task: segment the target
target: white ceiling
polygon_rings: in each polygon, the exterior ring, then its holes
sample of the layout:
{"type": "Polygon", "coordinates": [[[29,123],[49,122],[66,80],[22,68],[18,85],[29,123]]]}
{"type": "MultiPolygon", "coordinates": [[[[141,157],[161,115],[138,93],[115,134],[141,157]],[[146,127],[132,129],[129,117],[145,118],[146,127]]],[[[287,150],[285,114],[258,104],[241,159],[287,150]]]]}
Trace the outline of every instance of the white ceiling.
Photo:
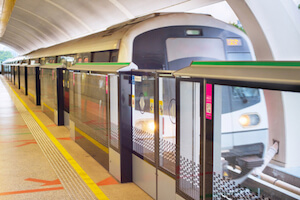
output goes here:
{"type": "MultiPolygon", "coordinates": [[[[220,2],[224,0],[134,0],[89,0],[85,1],[81,0],[16,0],[15,4],[4,34],[0,39],[1,44],[8,46],[16,51],[20,54],[25,54],[37,49],[54,45],[66,41],[103,30],[112,25],[140,16],[155,12],[179,12],[188,11],[214,3],[220,2]]],[[[1,28],[5,28],[3,24],[1,28]]]]}

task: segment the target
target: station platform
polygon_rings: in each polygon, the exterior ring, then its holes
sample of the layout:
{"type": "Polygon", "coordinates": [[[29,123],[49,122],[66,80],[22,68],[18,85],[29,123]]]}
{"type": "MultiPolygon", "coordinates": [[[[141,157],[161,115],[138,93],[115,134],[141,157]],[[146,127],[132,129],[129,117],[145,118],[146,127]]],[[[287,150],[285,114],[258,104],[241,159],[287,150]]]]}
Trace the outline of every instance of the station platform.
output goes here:
{"type": "Polygon", "coordinates": [[[133,183],[122,184],[115,180],[106,170],[78,145],[70,138],[70,133],[68,128],[63,126],[56,126],[41,110],[41,106],[36,106],[19,90],[1,75],[0,88],[0,183],[0,200],[13,199],[23,200],[28,199],[114,199],[130,200],[139,199],[147,200],[152,198],[141,189],[133,183]]]}

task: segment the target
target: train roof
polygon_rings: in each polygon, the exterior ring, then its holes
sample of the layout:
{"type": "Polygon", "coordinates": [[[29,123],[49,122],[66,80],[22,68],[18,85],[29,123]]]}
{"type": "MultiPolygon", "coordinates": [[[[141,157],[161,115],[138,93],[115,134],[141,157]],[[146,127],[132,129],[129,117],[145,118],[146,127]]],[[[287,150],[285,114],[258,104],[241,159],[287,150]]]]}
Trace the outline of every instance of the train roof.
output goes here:
{"type": "Polygon", "coordinates": [[[108,28],[104,31],[80,38],[69,41],[49,47],[36,50],[25,55],[26,56],[31,59],[36,58],[53,56],[62,55],[67,55],[79,53],[92,52],[110,50],[119,49],[121,40],[127,35],[131,35],[129,39],[133,40],[134,37],[146,31],[166,26],[193,25],[207,26],[212,27],[216,27],[238,33],[239,35],[244,33],[231,25],[225,23],[215,19],[209,15],[189,13],[155,13],[137,18],[112,26],[108,28]]]}
{"type": "Polygon", "coordinates": [[[3,64],[8,64],[17,63],[18,61],[22,61],[27,59],[27,57],[25,56],[19,56],[17,57],[11,58],[4,61],[3,64]]]}

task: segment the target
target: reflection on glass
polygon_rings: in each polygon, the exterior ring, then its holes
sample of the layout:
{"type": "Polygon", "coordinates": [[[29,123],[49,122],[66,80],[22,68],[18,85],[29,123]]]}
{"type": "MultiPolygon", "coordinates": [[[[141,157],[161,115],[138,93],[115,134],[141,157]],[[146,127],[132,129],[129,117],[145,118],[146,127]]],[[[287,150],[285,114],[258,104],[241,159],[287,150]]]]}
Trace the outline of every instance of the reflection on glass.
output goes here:
{"type": "Polygon", "coordinates": [[[70,104],[69,105],[70,119],[74,121],[76,125],[76,127],[106,147],[108,147],[107,116],[107,104],[106,83],[107,75],[95,74],[89,74],[85,72],[70,72],[70,86],[69,93],[70,95],[69,100],[70,104]]]}
{"type": "Polygon", "coordinates": [[[154,133],[155,129],[154,116],[154,77],[148,76],[133,76],[134,82],[132,86],[133,95],[134,99],[133,100],[134,104],[133,109],[133,128],[132,132],[133,140],[133,150],[137,153],[145,157],[154,162],[155,158],[154,149],[154,138],[155,140],[154,133]]]}
{"type": "Polygon", "coordinates": [[[27,71],[28,85],[28,95],[30,100],[32,100],[35,104],[36,102],[36,70],[35,72],[36,68],[34,67],[28,67],[27,71]]]}
{"type": "Polygon", "coordinates": [[[14,68],[16,67],[12,66],[11,67],[11,80],[14,84],[14,79],[15,77],[14,72],[14,68]]]}
{"type": "Polygon", "coordinates": [[[18,68],[20,67],[16,66],[14,67],[15,73],[15,85],[18,86],[19,84],[19,79],[18,68]]]}
{"type": "Polygon", "coordinates": [[[176,154],[176,110],[175,78],[159,78],[159,136],[159,165],[170,172],[175,174],[176,154]]]}
{"type": "Polygon", "coordinates": [[[57,89],[56,69],[41,69],[41,103],[43,111],[48,117],[54,121],[55,121],[54,116],[55,109],[57,112],[57,92],[56,87],[57,89]]]}
{"type": "Polygon", "coordinates": [[[199,178],[200,170],[200,106],[200,83],[194,82],[189,82],[182,81],[180,84],[180,148],[179,179],[179,189],[186,194],[194,199],[200,199],[200,187],[199,183],[200,177],[199,178]]]}
{"type": "Polygon", "coordinates": [[[181,67],[189,66],[191,62],[197,60],[197,61],[204,60],[225,60],[224,47],[223,41],[221,39],[211,38],[202,38],[198,37],[194,38],[188,37],[190,38],[167,38],[166,43],[168,61],[169,69],[172,70],[177,70],[183,68],[181,67]],[[177,50],[180,49],[180,51],[177,50]]]}
{"type": "Polygon", "coordinates": [[[56,61],[56,57],[46,57],[45,60],[45,64],[49,64],[57,62],[56,61]]]}
{"type": "Polygon", "coordinates": [[[20,67],[20,88],[23,93],[25,93],[25,67],[20,67]]]}
{"type": "Polygon", "coordinates": [[[275,91],[252,88],[229,86],[223,86],[217,85],[214,89],[214,149],[213,153],[214,157],[213,194],[214,199],[299,199],[300,175],[300,157],[288,149],[294,146],[292,141],[300,139],[300,134],[296,133],[292,128],[296,127],[299,121],[294,118],[300,112],[299,105],[300,94],[289,92],[275,91]],[[293,160],[289,163],[289,159],[293,160]]]}
{"type": "Polygon", "coordinates": [[[111,75],[109,76],[110,84],[110,146],[112,146],[116,149],[119,150],[119,121],[118,116],[119,118],[118,94],[118,76],[116,75],[111,75]]]}

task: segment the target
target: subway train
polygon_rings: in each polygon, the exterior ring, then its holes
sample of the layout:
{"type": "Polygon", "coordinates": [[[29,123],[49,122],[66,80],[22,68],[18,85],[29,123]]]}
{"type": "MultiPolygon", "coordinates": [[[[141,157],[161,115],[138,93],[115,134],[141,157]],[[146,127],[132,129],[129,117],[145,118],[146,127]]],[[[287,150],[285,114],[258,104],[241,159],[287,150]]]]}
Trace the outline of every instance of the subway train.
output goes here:
{"type": "MultiPolygon", "coordinates": [[[[7,60],[4,65],[27,63],[28,66],[46,65],[58,63],[64,64],[62,82],[63,90],[64,112],[68,113],[75,108],[71,98],[75,99],[76,92],[81,92],[87,98],[79,103],[85,110],[77,110],[75,117],[77,121],[83,121],[82,126],[87,135],[95,139],[105,147],[109,147],[109,135],[107,131],[99,138],[95,133],[89,134],[89,128],[96,130],[108,128],[104,124],[108,124],[107,114],[109,107],[107,100],[107,77],[103,76],[99,79],[92,77],[93,73],[78,77],[75,70],[67,70],[71,66],[75,66],[79,63],[132,63],[140,70],[162,70],[173,71],[189,66],[192,61],[222,61],[255,60],[255,55],[250,41],[245,33],[233,26],[219,21],[208,15],[187,13],[155,13],[115,25],[104,31],[46,48],[39,49],[27,54],[23,57],[7,60]],[[81,91],[70,89],[78,78],[82,81],[90,77],[90,81],[81,86],[81,91]],[[101,120],[95,121],[96,116],[101,114],[101,120]]],[[[250,147],[257,157],[262,158],[265,152],[268,139],[268,123],[260,120],[267,119],[266,107],[263,92],[259,89],[255,89],[229,86],[222,89],[222,142],[221,147],[223,151],[222,156],[226,161],[227,165],[239,165],[237,159],[245,155],[229,156],[234,152],[241,152],[250,147]]],[[[155,127],[151,110],[151,98],[155,93],[155,88],[148,87],[151,81],[144,81],[138,87],[138,76],[136,76],[135,93],[135,113],[132,125],[134,130],[140,130],[144,133],[133,138],[146,141],[144,137],[153,138],[155,127]]],[[[176,91],[175,82],[164,81],[164,86],[169,88],[164,96],[163,113],[163,129],[164,135],[162,139],[172,146],[174,150],[170,153],[175,157],[176,134],[175,129],[176,123],[176,91]]],[[[41,90],[52,91],[53,85],[41,82],[41,90]]],[[[49,80],[56,74],[52,72],[47,75],[46,70],[41,68],[39,72],[40,76],[49,76],[49,80]]],[[[172,160],[169,168],[165,167],[171,174],[175,174],[175,160],[172,160]]],[[[52,106],[42,101],[41,106],[50,107],[47,112],[53,112],[52,106]]],[[[242,175],[246,174],[253,169],[245,169],[242,175]]],[[[16,69],[8,69],[11,75],[16,69]]],[[[155,158],[150,156],[149,160],[154,162],[155,158]]],[[[156,151],[153,145],[149,151],[156,151]]],[[[48,98],[56,96],[51,93],[48,98]]],[[[261,160],[257,166],[263,165],[261,160]]],[[[67,117],[64,124],[67,124],[67,117]]]]}

